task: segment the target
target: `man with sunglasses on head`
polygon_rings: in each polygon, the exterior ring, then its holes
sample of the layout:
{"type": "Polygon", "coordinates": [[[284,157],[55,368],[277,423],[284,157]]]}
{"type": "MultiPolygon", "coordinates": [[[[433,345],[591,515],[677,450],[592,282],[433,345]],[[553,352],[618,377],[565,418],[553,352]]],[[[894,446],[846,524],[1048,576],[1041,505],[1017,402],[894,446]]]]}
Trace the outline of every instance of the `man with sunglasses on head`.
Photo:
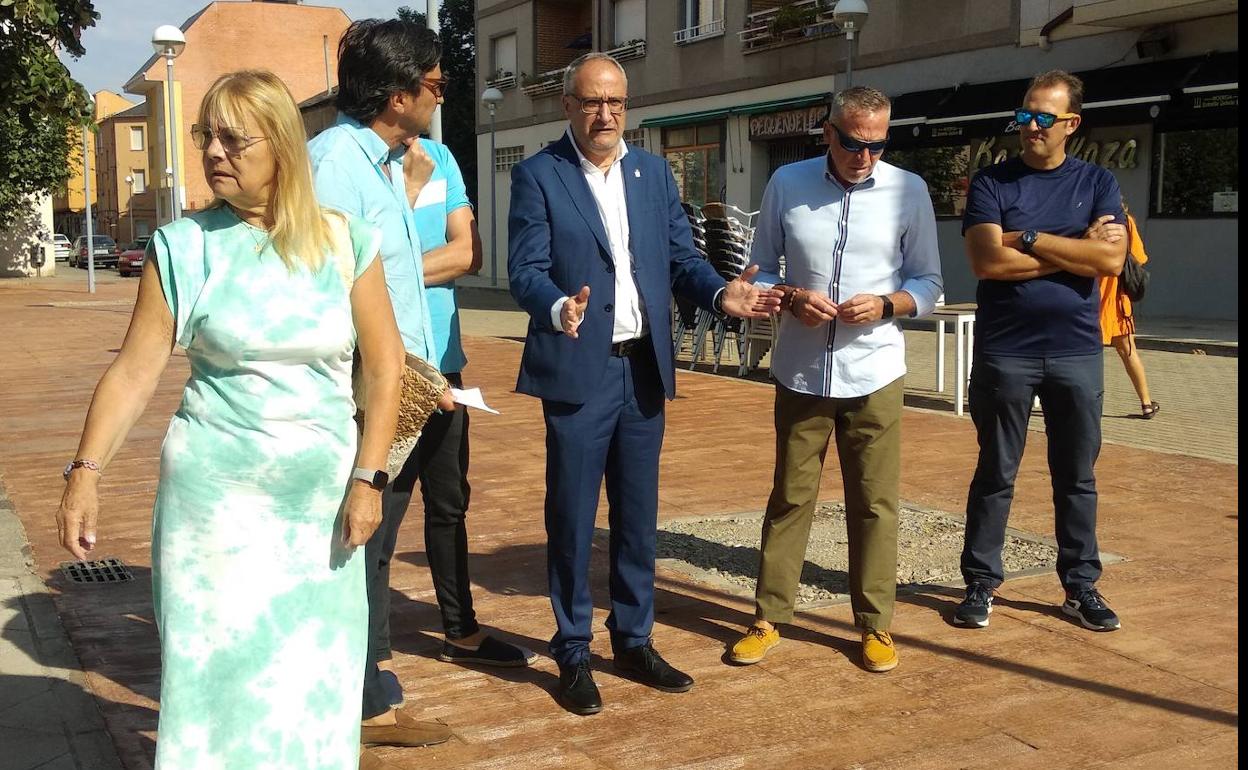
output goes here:
{"type": "Polygon", "coordinates": [[[1034,78],[1016,115],[1022,154],[976,173],[969,189],[963,223],[966,251],[978,279],[975,354],[969,392],[971,415],[977,430],[980,452],[968,495],[966,532],[960,567],[968,589],[953,618],[957,625],[975,628],[988,626],[994,592],[1004,579],[1002,553],[1015,480],[1024,449],[1034,397],[1039,396],[1045,422],[1058,544],[1057,572],[1066,596],[1062,609],[1090,630],[1113,631],[1121,624],[1095,587],[1102,571],[1096,535],[1097,495],[1093,468],[1101,445],[1103,370],[1097,279],[1121,272],[1127,248],[1120,188],[1109,170],[1067,155],[1066,144],[1080,126],[1083,84],[1076,76],[1053,70],[1034,78]]]}
{"type": "Polygon", "coordinates": [[[671,306],[673,290],[704,307],[740,317],[766,317],[779,300],[749,283],[757,267],[727,284],[694,248],[690,227],[671,171],[663,159],[623,143],[628,95],[624,67],[606,53],[589,53],[577,59],[564,72],[562,106],[570,125],[563,137],[513,168],[509,222],[509,272],[511,293],[531,316],[516,391],[541,398],[546,427],[547,460],[545,513],[549,591],[558,629],[549,645],[560,669],[558,699],[571,713],[590,716],[604,707],[589,667],[594,617],[589,571],[599,493],[605,479],[609,507],[610,613],[606,621],[617,671],[664,692],[686,692],[694,680],[665,661],[652,643],[659,464],[666,400],[674,397],[675,381],[671,306]]]}
{"type": "MultiPolygon", "coordinates": [[[[453,280],[480,267],[480,241],[459,168],[446,146],[423,138],[447,85],[439,64],[441,50],[437,35],[422,26],[399,20],[367,19],[351,24],[339,43],[337,122],[310,142],[318,197],[323,205],[361,217],[381,230],[380,252],[399,329],[407,351],[439,366],[453,386],[458,385],[465,360],[460,346],[453,280]]],[[[364,682],[362,742],[372,745],[418,746],[444,742],[451,734],[443,724],[416,721],[400,708],[405,697],[391,664],[389,613],[389,572],[401,524],[419,479],[424,502],[426,551],[445,632],[441,660],[512,666],[528,665],[535,654],[486,635],[476,623],[467,568],[467,542],[464,520],[469,498],[467,415],[458,409],[432,415],[412,456],[393,480],[375,469],[365,481],[382,488],[382,523],[366,545],[370,635],[370,654],[364,682]]]]}
{"type": "Polygon", "coordinates": [[[887,145],[891,105],[886,95],[870,87],[853,87],[834,95],[823,126],[827,155],[781,167],[766,186],[753,243],[753,260],[760,264],[759,283],[775,283],[785,296],[770,370],[775,381],[776,454],[773,489],[764,516],[754,623],[728,653],[737,664],[757,663],[781,640],[776,624],[791,622],[827,449],[834,438],[843,480],[849,555],[849,590],[855,625],[861,630],[862,664],[869,672],[886,672],[898,666],[898,655],[889,631],[895,600],[903,380],[906,373],[904,339],[897,319],[930,313],[943,288],[932,202],[922,178],[880,160],[887,145]]]}

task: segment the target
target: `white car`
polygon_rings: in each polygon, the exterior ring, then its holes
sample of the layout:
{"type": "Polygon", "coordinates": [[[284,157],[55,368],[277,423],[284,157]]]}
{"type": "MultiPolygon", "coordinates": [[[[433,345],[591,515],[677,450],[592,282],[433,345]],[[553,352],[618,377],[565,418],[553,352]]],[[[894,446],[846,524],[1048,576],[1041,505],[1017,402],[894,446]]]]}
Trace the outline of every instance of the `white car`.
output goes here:
{"type": "Polygon", "coordinates": [[[53,236],[54,256],[55,261],[60,262],[68,262],[71,254],[71,241],[63,234],[58,233],[53,236]]]}

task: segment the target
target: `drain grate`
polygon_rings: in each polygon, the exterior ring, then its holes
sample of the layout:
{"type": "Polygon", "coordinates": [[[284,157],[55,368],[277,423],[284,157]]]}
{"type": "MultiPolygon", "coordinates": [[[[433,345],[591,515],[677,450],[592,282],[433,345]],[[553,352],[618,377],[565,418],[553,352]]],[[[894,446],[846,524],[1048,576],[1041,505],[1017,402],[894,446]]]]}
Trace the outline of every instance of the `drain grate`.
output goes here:
{"type": "Polygon", "coordinates": [[[60,565],[63,574],[71,582],[81,584],[102,584],[128,582],[134,579],[129,567],[117,558],[108,558],[96,561],[86,561],[64,562],[60,565]]]}

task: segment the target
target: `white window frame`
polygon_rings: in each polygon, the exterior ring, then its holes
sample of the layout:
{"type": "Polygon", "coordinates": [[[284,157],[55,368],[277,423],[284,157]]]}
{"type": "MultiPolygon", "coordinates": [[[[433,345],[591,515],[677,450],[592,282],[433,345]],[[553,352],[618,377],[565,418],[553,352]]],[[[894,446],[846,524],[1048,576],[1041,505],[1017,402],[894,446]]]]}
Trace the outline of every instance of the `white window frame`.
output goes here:
{"type": "Polygon", "coordinates": [[[147,189],[146,173],[145,169],[132,169],[130,173],[133,180],[132,193],[136,195],[144,193],[147,189]]]}
{"type": "Polygon", "coordinates": [[[674,32],[674,42],[679,45],[706,39],[723,36],[725,29],[725,19],[724,0],[707,0],[710,4],[710,20],[701,19],[700,7],[703,0],[683,0],[682,11],[682,19],[685,27],[674,32]]]}
{"type": "Polygon", "coordinates": [[[130,151],[142,151],[145,149],[144,140],[144,130],[142,126],[132,126],[129,128],[130,134],[130,151]],[[136,146],[136,137],[138,146],[136,146]]]}

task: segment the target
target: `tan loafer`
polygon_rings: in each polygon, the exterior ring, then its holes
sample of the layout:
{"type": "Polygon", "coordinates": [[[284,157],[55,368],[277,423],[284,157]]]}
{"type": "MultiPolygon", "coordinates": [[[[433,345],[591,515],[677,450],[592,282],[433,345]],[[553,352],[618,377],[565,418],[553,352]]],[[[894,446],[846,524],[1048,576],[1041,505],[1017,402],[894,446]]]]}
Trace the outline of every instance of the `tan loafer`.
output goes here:
{"type": "Polygon", "coordinates": [[[360,741],[364,746],[384,746],[419,747],[440,744],[450,739],[452,733],[449,727],[440,722],[418,720],[402,710],[396,710],[396,723],[392,725],[362,725],[360,741]]]}

